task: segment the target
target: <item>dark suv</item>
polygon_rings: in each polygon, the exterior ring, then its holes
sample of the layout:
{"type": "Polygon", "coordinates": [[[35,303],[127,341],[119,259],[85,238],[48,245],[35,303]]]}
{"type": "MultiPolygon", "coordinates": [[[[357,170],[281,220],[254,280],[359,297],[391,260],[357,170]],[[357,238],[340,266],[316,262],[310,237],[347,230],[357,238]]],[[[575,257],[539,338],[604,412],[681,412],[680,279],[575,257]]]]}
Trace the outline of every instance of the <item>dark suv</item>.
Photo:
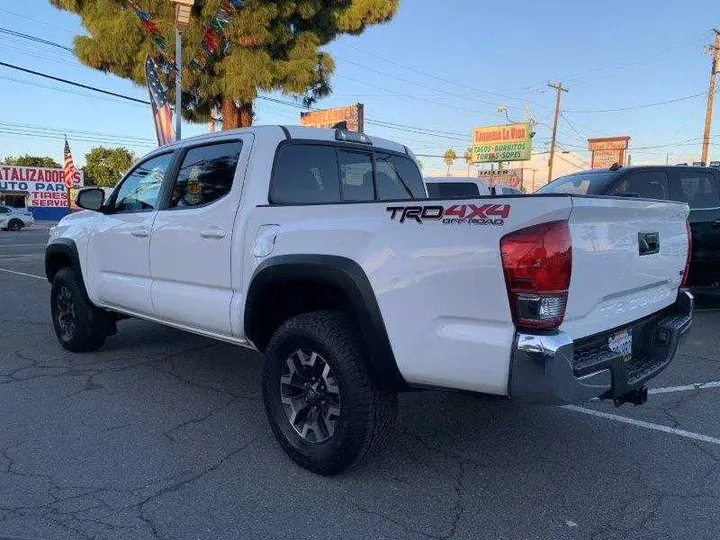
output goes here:
{"type": "Polygon", "coordinates": [[[584,171],[561,177],[540,189],[538,193],[559,193],[597,195],[607,195],[687,202],[691,210],[689,220],[692,231],[693,247],[688,284],[695,293],[709,293],[720,296],[720,170],[715,168],[680,166],[638,166],[584,171]]]}

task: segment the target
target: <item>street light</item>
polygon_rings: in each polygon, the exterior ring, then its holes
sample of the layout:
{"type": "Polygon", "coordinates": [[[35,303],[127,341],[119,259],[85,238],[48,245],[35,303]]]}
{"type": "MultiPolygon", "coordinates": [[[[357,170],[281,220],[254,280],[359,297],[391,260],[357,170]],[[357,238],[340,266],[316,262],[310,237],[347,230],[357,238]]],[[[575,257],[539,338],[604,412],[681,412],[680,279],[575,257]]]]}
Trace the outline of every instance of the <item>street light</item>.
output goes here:
{"type": "Polygon", "coordinates": [[[175,17],[176,51],[175,65],[176,71],[176,105],[175,109],[176,121],[176,139],[181,140],[182,82],[182,39],[181,34],[189,25],[191,14],[191,9],[194,4],[195,0],[170,0],[175,6],[175,17]]]}

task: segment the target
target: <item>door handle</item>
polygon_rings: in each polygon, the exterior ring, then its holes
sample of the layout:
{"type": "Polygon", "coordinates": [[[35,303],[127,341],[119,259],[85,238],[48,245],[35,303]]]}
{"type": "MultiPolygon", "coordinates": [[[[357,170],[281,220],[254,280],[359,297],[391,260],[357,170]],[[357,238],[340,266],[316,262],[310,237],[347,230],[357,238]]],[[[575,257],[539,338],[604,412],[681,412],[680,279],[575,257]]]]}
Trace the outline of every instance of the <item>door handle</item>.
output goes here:
{"type": "Polygon", "coordinates": [[[136,237],[140,237],[140,238],[149,236],[149,229],[146,227],[139,227],[132,230],[131,234],[136,237]]]}
{"type": "Polygon", "coordinates": [[[221,239],[226,236],[226,232],[224,229],[217,227],[211,227],[211,228],[204,230],[200,233],[202,238],[210,238],[221,239]]]}

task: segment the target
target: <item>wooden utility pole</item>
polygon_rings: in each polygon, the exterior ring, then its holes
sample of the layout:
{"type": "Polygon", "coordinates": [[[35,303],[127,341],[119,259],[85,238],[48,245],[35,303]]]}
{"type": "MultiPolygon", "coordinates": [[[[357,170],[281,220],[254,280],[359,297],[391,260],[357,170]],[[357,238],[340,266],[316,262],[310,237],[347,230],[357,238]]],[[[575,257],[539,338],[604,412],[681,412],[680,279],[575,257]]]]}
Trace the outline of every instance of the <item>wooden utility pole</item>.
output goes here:
{"type": "Polygon", "coordinates": [[[718,72],[720,57],[720,30],[714,28],[715,36],[715,40],[714,44],[710,46],[711,54],[711,66],[709,87],[706,112],[703,141],[701,160],[704,164],[708,164],[708,157],[711,129],[716,83],[716,76],[718,72]]]}
{"type": "Polygon", "coordinates": [[[568,93],[568,89],[562,87],[562,83],[552,84],[554,83],[548,83],[549,87],[556,89],[557,93],[556,98],[555,111],[551,143],[548,170],[548,183],[552,181],[553,162],[554,158],[556,143],[558,122],[559,118],[561,94],[563,91],[568,93]]]}

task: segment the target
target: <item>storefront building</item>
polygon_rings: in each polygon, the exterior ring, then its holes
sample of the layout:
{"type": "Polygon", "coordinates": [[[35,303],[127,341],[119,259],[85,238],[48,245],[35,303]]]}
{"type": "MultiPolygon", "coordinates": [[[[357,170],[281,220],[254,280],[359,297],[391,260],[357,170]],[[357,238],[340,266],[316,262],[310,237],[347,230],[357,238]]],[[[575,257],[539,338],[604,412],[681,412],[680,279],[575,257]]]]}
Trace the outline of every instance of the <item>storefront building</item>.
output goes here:
{"type": "MultiPolygon", "coordinates": [[[[0,204],[16,208],[27,208],[33,215],[36,220],[59,220],[69,212],[67,189],[64,182],[64,170],[60,169],[17,166],[0,166],[0,204]]],[[[73,188],[78,188],[84,186],[84,177],[82,171],[79,171],[79,179],[73,188]]]]}

